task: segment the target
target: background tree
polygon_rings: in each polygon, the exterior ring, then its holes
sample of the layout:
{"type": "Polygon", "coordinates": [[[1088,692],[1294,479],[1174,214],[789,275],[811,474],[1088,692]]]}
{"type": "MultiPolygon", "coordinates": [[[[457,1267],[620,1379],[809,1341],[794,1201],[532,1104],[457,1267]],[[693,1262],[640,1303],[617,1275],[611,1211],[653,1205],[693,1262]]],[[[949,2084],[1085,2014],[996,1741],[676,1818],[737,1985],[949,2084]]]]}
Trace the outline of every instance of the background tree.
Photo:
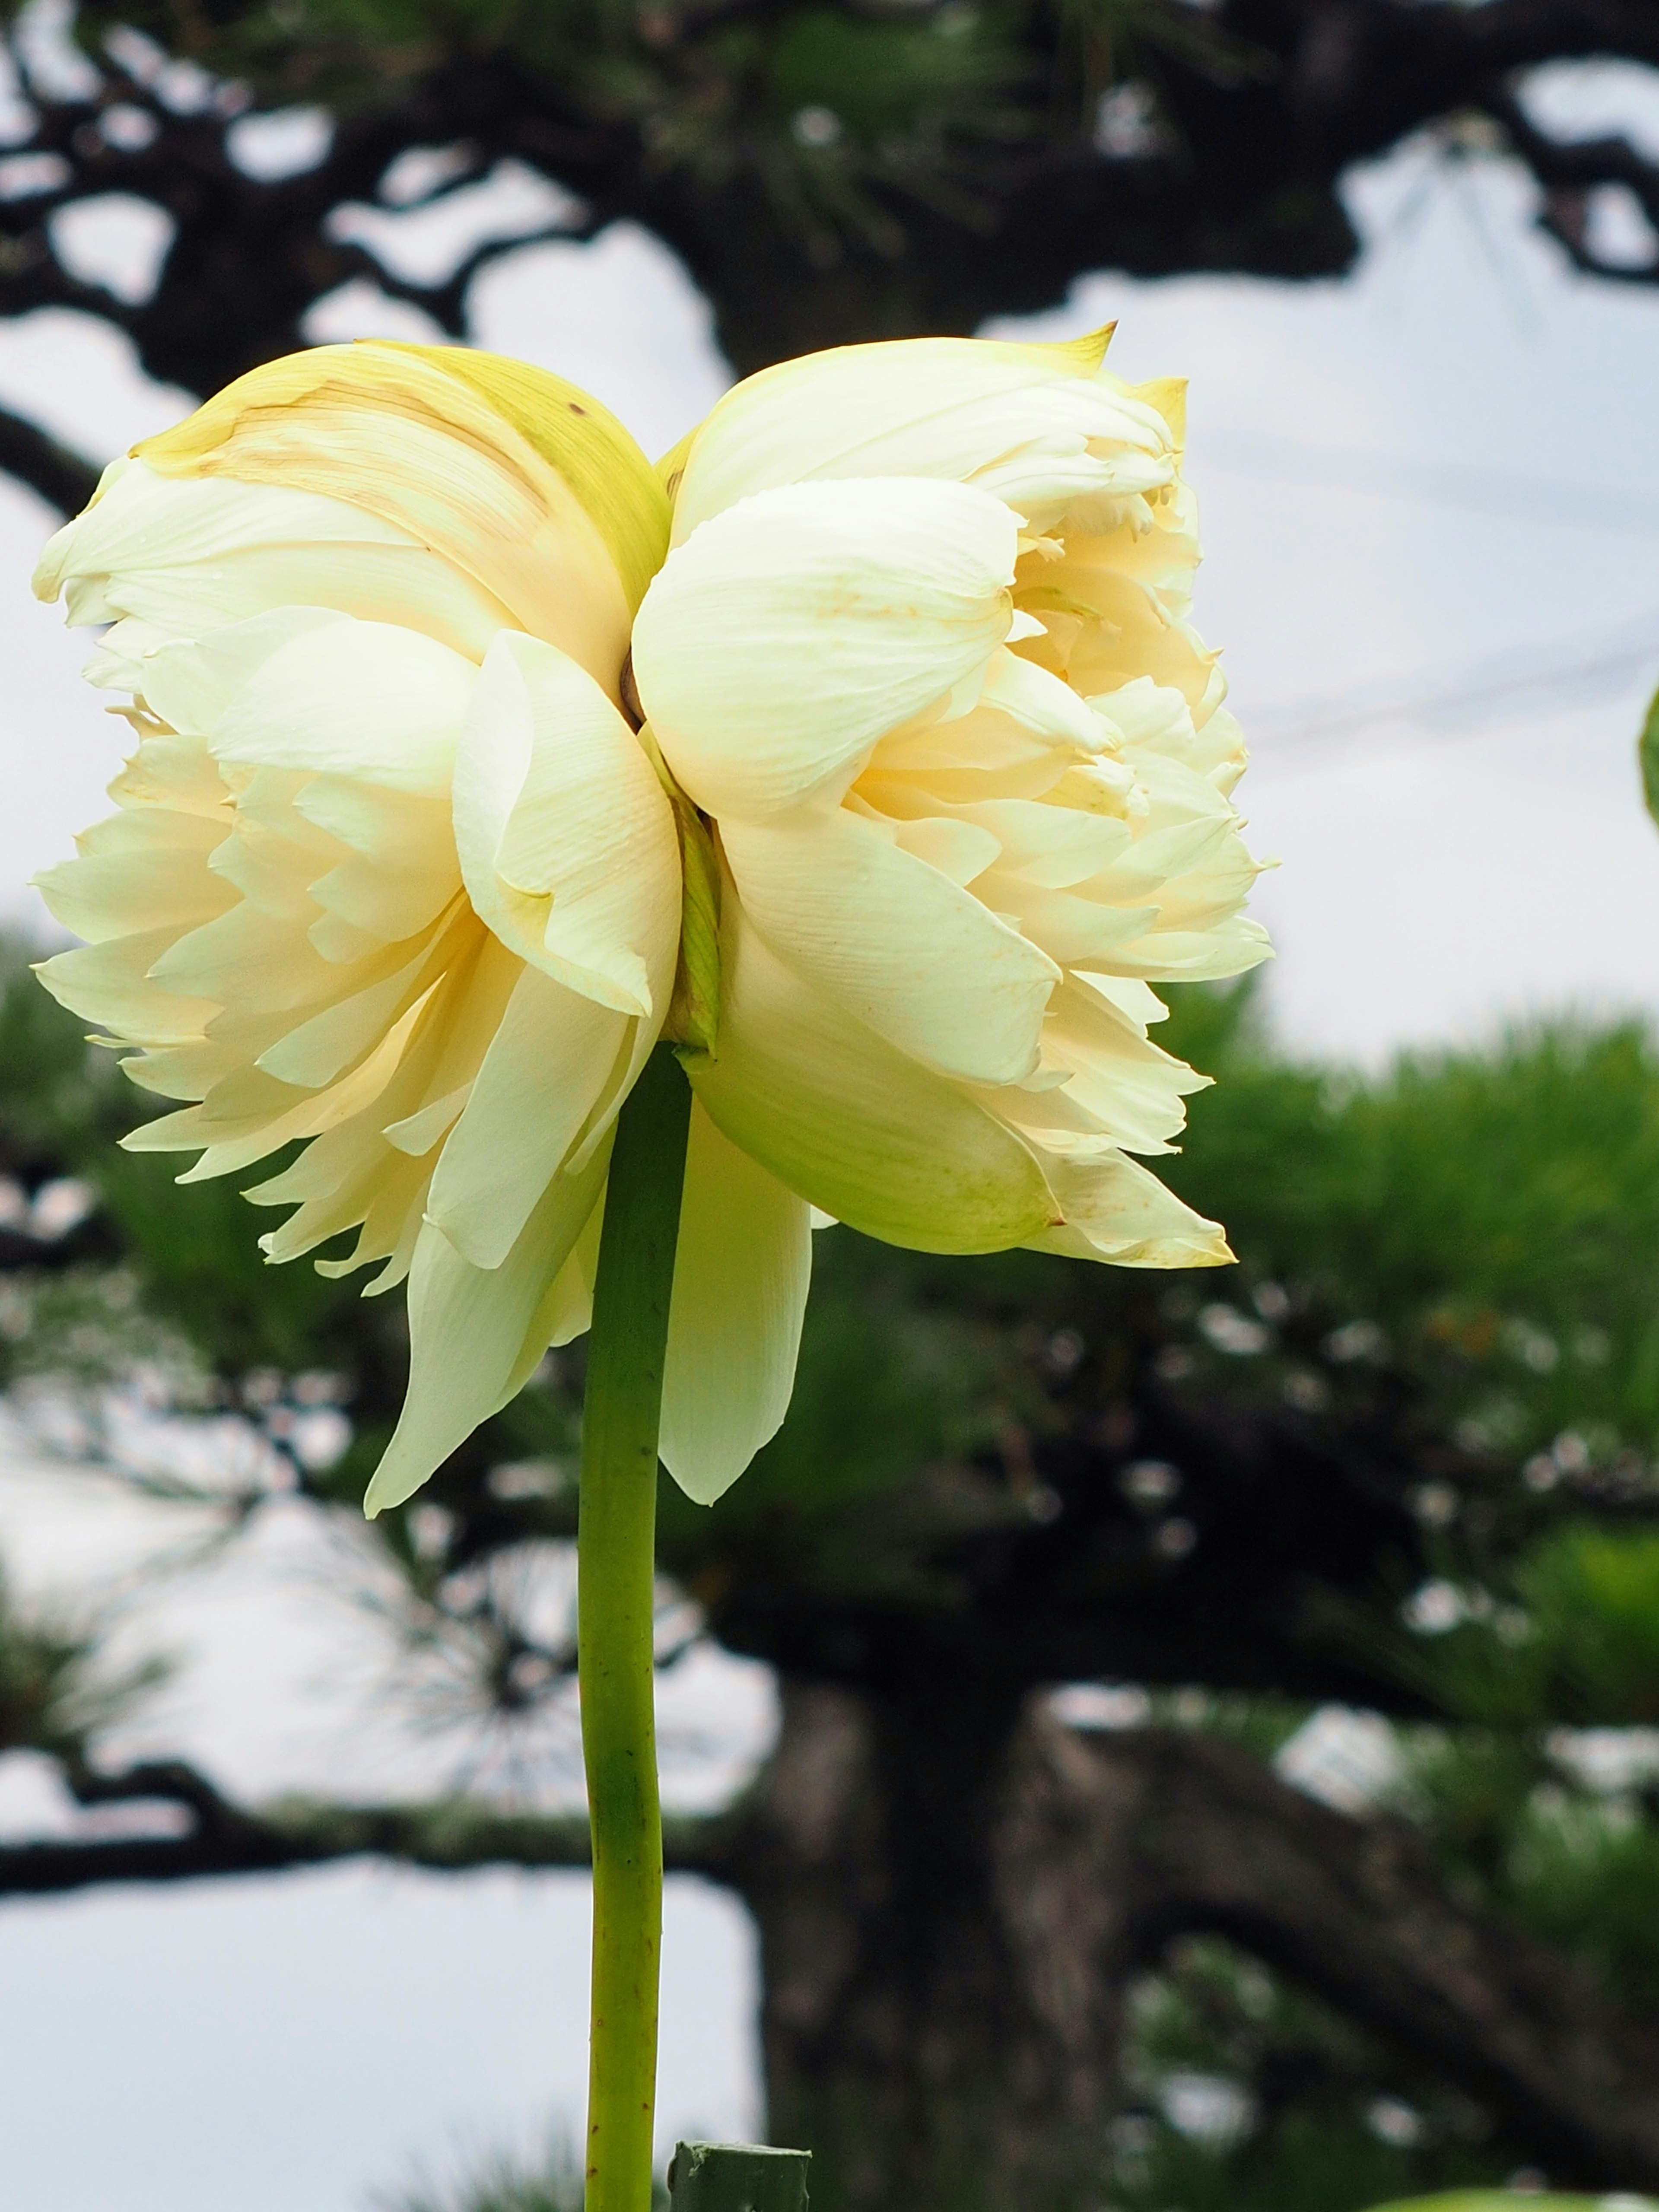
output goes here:
{"type": "MultiPolygon", "coordinates": [[[[1159,1282],[1026,1261],[945,1265],[826,1238],[797,1410],[773,1451],[713,1516],[664,1497],[663,1561],[713,1637],[780,1668],[784,1730],[772,1762],[740,1805],[671,1831],[671,1860],[732,1885],[762,1928],[772,2125],[819,2147],[818,2200],[857,2209],[1092,2203],[1103,2166],[1121,2203],[1340,2208],[1534,2162],[1595,2185],[1659,2182],[1651,1790],[1596,1787],[1560,1726],[1651,1721],[1659,1577],[1647,1528],[1659,1392],[1653,1051],[1635,1032],[1522,1039],[1498,1058],[1418,1062],[1369,1087],[1271,1060],[1236,1003],[1182,1008],[1200,1062],[1225,1071],[1178,1171],[1184,1194],[1234,1225],[1240,1276],[1159,1282]],[[1405,1762],[1385,1808],[1353,1819],[1308,1802],[1266,1763],[1317,1703],[1337,1698],[1393,1715],[1405,1762]],[[1082,1734],[1055,1718],[1049,1692],[1078,1680],[1139,1685],[1151,1724],[1082,1734]],[[1210,2121],[1174,2123],[1193,2081],[1210,2085],[1210,2121]]],[[[1052,302],[1089,269],[1334,274],[1358,250],[1339,192],[1351,166],[1425,128],[1449,161],[1507,150],[1538,180],[1540,219],[1581,267],[1638,282],[1659,274],[1598,259],[1599,199],[1622,191],[1659,222],[1655,165],[1624,140],[1562,144],[1528,116],[1527,73],[1565,58],[1659,58],[1652,0],[1239,0],[1008,4],[410,5],[82,8],[70,44],[40,8],[4,16],[19,93],[0,180],[0,314],[67,306],[125,331],[149,373],[198,393],[303,340],[312,308],[356,277],[464,334],[471,278],[525,238],[482,236],[440,281],[414,283],[378,256],[360,213],[431,210],[517,164],[556,188],[542,236],[582,239],[628,218],[668,242],[708,296],[737,368],[839,338],[952,328],[1052,302]],[[118,193],[156,210],[166,241],[148,295],[118,297],[76,263],[70,211],[118,193]]],[[[15,1382],[100,1379],[161,1346],[198,1404],[232,1407],[281,1451],[319,1513],[351,1513],[401,1394],[398,1316],[301,1272],[259,1267],[243,1204],[221,1185],[179,1196],[162,1166],[110,1150],[136,1103],[29,985],[3,1000],[0,1340],[15,1382]],[[324,1470],[293,1446],[321,1389],[349,1406],[352,1444],[324,1470]]],[[[182,1836],[0,1848],[0,1890],[228,1874],[375,1850],[432,1867],[579,1860],[582,1824],[477,1804],[238,1806],[178,1762],[112,1772],[98,1744],[125,1696],[82,1639],[12,1616],[0,1638],[0,1741],[45,1750],[82,1799],[171,1797],[191,1815],[182,1836]]],[[[489,1566],[568,1530],[580,1358],[567,1357],[453,1461],[423,1506],[380,1524],[412,1637],[465,1631],[481,1712],[507,1722],[562,1692],[571,1648],[531,1633],[489,1566]]],[[[94,471],[20,418],[0,417],[0,462],[67,512],[94,471]]]]}
{"type": "MultiPolygon", "coordinates": [[[[1030,1258],[942,1262],[827,1235],[795,1409],[776,1443],[713,1513],[663,1492],[662,1561],[712,1637],[780,1670],[783,1729],[769,1765],[738,1805],[671,1828],[669,1860],[734,1887],[760,1925],[771,2128],[818,2149],[817,2198],[835,2208],[1070,2206],[1110,2166],[1125,2201],[1360,2203],[1540,2162],[1559,2180],[1631,2187],[1659,2178],[1657,1953],[1643,1905],[1659,1847],[1640,1791],[1597,1796],[1559,1725],[1650,1720],[1659,1652],[1659,1539],[1649,1533],[1659,1313],[1659,1062],[1637,1030],[1519,1038],[1501,1055],[1404,1062],[1385,1083],[1344,1083],[1267,1057],[1239,1000],[1200,995],[1182,1008],[1187,1047],[1224,1072],[1177,1170],[1186,1195],[1228,1216],[1245,1260],[1237,1278],[1143,1276],[1030,1258]],[[1335,1698],[1396,1715],[1408,1750],[1390,1808],[1358,1820],[1309,1801],[1263,1764],[1317,1703],[1335,1698]],[[1147,1685],[1146,1725],[1079,1735],[1051,1708],[1054,1686],[1090,1680],[1147,1685]],[[1171,2125],[1171,2085],[1193,2075],[1232,2086],[1237,2141],[1171,2125]]],[[[135,1326],[172,1328],[207,1390],[283,1444],[324,1370],[349,1395],[353,1443],[332,1468],[291,1468],[319,1511],[351,1513],[400,1395],[396,1316],[301,1271],[258,1267],[244,1204],[222,1184],[177,1194],[158,1160],[108,1148],[118,1092],[22,978],[8,995],[6,1159],[21,1190],[8,1290],[14,1360],[61,1374],[64,1323],[90,1373],[119,1363],[135,1326]],[[55,1240],[52,1200],[69,1176],[93,1180],[98,1206],[55,1240]]],[[[14,1626],[10,1740],[47,1751],[82,1798],[171,1796],[194,1816],[184,1836],[0,1849],[0,1889],[275,1869],[373,1850],[429,1866],[579,1862],[582,1824],[475,1804],[233,1806],[187,1768],[100,1766],[85,1654],[14,1626]]],[[[531,1634],[495,1566],[571,1529],[579,1362],[568,1354],[381,1529],[414,1635],[465,1630],[481,1711],[508,1719],[562,1692],[572,1645],[531,1634]]]]}
{"type": "MultiPolygon", "coordinates": [[[[1595,214],[1608,194],[1632,199],[1659,228],[1659,164],[1625,137],[1563,142],[1528,109],[1527,74],[1547,62],[1596,57],[1659,63],[1659,13],[1650,0],[84,0],[69,21],[37,3],[0,10],[16,88],[0,189],[0,316],[59,306],[93,314],[126,332],[149,374],[200,395],[304,341],[309,310],[358,276],[464,336],[471,277],[525,237],[483,235],[443,278],[417,283],[388,264],[353,211],[428,210],[515,163],[557,190],[539,237],[589,239],[618,218],[639,222],[672,247],[714,307],[720,344],[739,372],[806,349],[874,336],[970,331],[988,316],[1054,305],[1080,273],[1112,267],[1142,276],[1210,269],[1292,278],[1340,275],[1358,251],[1340,188],[1351,167],[1428,130],[1450,161],[1504,150],[1537,180],[1539,221],[1577,265],[1611,280],[1654,282],[1659,271],[1603,250],[1595,214]],[[152,286],[112,289],[78,264],[69,212],[116,194],[147,205],[166,237],[152,286]],[[296,128],[273,138],[261,119],[286,112],[296,128]]],[[[90,480],[75,457],[17,416],[0,422],[0,462],[59,507],[80,505],[90,480]]]]}

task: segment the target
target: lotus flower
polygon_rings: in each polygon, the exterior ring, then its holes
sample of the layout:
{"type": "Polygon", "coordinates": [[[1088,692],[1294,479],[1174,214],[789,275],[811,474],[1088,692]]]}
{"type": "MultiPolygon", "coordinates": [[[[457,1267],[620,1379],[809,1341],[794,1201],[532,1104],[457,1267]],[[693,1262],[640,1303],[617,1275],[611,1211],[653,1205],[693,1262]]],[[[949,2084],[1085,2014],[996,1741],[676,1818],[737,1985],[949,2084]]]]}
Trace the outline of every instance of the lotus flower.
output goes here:
{"type": "Polygon", "coordinates": [[[662,1409],[663,1460],[694,1498],[718,1497],[782,1420],[793,1377],[816,1214],[920,1249],[975,1253],[1019,1244],[1127,1264],[1176,1267],[1225,1261],[1225,1241],[1130,1157],[1166,1152],[1200,1078],[1150,1042],[1157,981],[1234,975],[1267,951],[1240,909],[1255,872],[1227,796],[1245,759],[1214,663],[1185,622],[1197,539],[1180,468],[1181,387],[1127,388],[1103,371],[1103,337],[1059,349],[941,340],[848,349],[784,365],[738,385],[655,476],[625,432],[590,398],[544,373],[460,349],[327,347],[260,368],[108,472],[93,506],[47,548],[36,588],[107,630],[88,673],[128,695],[137,750],[111,791],[120,810],[41,883],[54,914],[88,943],[44,964],[48,987],[122,1047],[136,1081],[189,1104],[135,1131],[135,1147],[200,1151],[183,1181],[240,1171],[301,1139],[307,1148],[247,1194],[294,1210],[262,1243],[274,1261],[356,1236],[325,1271],[377,1264],[371,1292],[409,1280],[412,1374],[402,1419],[368,1493],[371,1511],[400,1502],[561,1343],[586,1328],[614,1116],[659,1035],[678,1042],[695,1091],[662,1409]]]}

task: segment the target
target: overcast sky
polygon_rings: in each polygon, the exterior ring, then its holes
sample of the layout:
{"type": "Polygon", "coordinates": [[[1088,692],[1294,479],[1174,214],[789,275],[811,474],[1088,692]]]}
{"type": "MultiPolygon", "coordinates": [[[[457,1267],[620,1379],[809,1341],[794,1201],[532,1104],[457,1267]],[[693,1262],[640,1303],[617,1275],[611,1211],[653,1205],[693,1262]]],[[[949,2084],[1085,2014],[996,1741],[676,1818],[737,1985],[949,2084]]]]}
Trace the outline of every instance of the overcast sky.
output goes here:
{"type": "MultiPolygon", "coordinates": [[[[1192,377],[1191,474],[1202,495],[1206,550],[1197,617],[1225,658],[1256,761],[1241,792],[1258,849],[1281,860],[1259,900],[1280,946],[1272,1003],[1285,1035],[1310,1049],[1376,1060],[1396,1044],[1475,1036],[1531,1010],[1659,1005],[1659,838],[1639,809],[1632,747],[1659,669],[1659,295],[1580,281],[1526,227],[1527,187],[1504,170],[1453,167],[1416,148],[1356,182],[1353,199],[1372,244],[1354,280],[1300,289],[1195,277],[1158,285],[1097,276],[1031,332],[1054,337],[1115,317],[1120,372],[1192,377]]],[[[6,2212],[363,2212],[371,2184],[580,2112],[586,1902],[580,1881],[485,1877],[456,1882],[340,1869],[302,1880],[0,1909],[0,2097],[6,2212]]],[[[351,1638],[296,1565],[279,1520],[257,1553],[165,1613],[173,1638],[197,1655],[161,1732],[242,1789],[274,1788],[380,1755],[363,1707],[373,1654],[343,1705],[338,1679],[351,1638]]],[[[477,338],[586,383],[657,453],[699,416],[725,381],[702,303],[665,252],[623,226],[587,247],[533,249],[496,268],[478,288],[477,338]]],[[[7,806],[0,813],[0,903],[28,913],[22,885],[100,811],[121,734],[75,677],[84,647],[26,598],[24,580],[49,519],[26,494],[0,489],[7,806]]],[[[681,1884],[670,1902],[664,2058],[664,2127],[753,2124],[752,1962],[743,1918],[713,1892],[681,1884]]],[[[60,315],[0,328],[0,395],[100,457],[175,417],[185,402],[137,377],[118,338],[60,315]]],[[[16,1463],[0,1480],[8,1550],[28,1588],[121,1574],[153,1535],[85,1486],[16,1463]]],[[[739,1748],[764,1741],[766,1688],[740,1668],[691,1686],[739,1748]]],[[[319,315],[316,337],[411,328],[408,315],[356,290],[319,315]]],[[[46,1818],[39,1772],[0,1773],[0,1824],[46,1818]]],[[[1555,76],[1551,94],[1589,126],[1613,76],[1555,76]]],[[[152,246],[133,228],[89,233],[85,251],[131,269],[152,246]]]]}

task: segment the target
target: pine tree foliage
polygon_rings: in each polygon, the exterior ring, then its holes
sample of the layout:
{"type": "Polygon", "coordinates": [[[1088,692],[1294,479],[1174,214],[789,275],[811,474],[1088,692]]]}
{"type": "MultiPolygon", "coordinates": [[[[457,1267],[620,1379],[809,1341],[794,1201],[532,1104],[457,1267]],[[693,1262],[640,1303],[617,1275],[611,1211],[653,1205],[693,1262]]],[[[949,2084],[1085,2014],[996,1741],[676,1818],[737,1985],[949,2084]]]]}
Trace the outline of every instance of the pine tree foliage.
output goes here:
{"type": "MultiPolygon", "coordinates": [[[[1249,994],[1200,992],[1178,1006],[1170,1042],[1221,1073],[1170,1172],[1186,1197],[1230,1222],[1241,1267],[1184,1279],[1086,1268],[1021,1255],[969,1262],[894,1253],[836,1230],[823,1236],[796,1406],[776,1443],[713,1513],[663,1492],[662,1556],[681,1593],[665,1616],[665,1656],[701,1633],[807,1675],[878,1683],[921,1654],[989,1650],[1012,1682],[1090,1677],[1148,1684],[1152,1721],[1231,1735],[1267,1758],[1328,1698],[1392,1711],[1401,1767],[1386,1804],[1431,1839],[1449,1881],[1577,1954],[1623,2003],[1658,2005],[1659,1767],[1599,1772],[1583,1748],[1658,1720],[1659,1049],[1639,1027],[1540,1026],[1475,1051],[1407,1057],[1376,1079],[1285,1060],[1261,1032],[1249,994]]],[[[46,1386],[94,1406],[110,1377],[141,1372],[183,1408],[240,1409],[320,1512],[350,1514],[400,1395],[404,1351],[394,1312],[299,1267],[269,1271],[254,1256],[256,1218],[228,1184],[178,1191],[164,1162],[111,1142],[143,1106],[13,961],[1,1006],[0,1176],[9,1218],[0,1306],[16,1407],[46,1386]],[[351,1442],[329,1464],[307,1463],[301,1418],[324,1402],[346,1413],[351,1442]],[[64,1186],[85,1188],[81,1212],[42,1202],[64,1186]]],[[[1137,1996],[1113,2201],[1127,2206],[1268,2204],[1334,2212],[1427,2188],[1503,2179],[1529,2155],[1470,2095],[1239,1952],[1206,1937],[1176,1944],[1137,1996]]],[[[572,1531],[580,1352],[573,1349],[465,1449],[420,1502],[379,1523],[415,1638],[464,1633],[479,1722],[510,1728],[568,1692],[574,1643],[515,1612],[505,1566],[572,1531]]],[[[60,1758],[74,1786],[97,1786],[96,1652],[39,1624],[8,1620],[0,1644],[3,1741],[60,1758]]],[[[305,1851],[374,1846],[451,1864],[473,1848],[390,1813],[319,1830],[305,1851]]],[[[533,2177],[503,2171],[477,2205],[540,2207],[533,2177]]],[[[501,1826],[482,1850],[536,1860],[549,1840],[501,1826]]]]}

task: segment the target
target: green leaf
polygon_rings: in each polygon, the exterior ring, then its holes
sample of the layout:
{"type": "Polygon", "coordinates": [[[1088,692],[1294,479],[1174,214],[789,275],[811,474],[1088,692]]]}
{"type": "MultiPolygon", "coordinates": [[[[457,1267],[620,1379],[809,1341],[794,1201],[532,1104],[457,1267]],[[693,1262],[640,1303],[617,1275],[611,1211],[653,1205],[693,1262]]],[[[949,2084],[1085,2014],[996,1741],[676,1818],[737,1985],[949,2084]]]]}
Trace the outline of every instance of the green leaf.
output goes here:
{"type": "MultiPolygon", "coordinates": [[[[1529,2212],[1591,2212],[1608,2201],[1604,2197],[1580,2195],[1553,2194],[1527,2195],[1517,2199],[1517,2192],[1507,2190],[1472,2190],[1450,2191],[1395,2203],[1375,2209],[1375,2212],[1516,2212],[1517,2201],[1524,2203],[1529,2212]]],[[[1633,2207],[1649,2203],[1647,2198],[1622,2197],[1620,2203],[1633,2207]]]]}
{"type": "Polygon", "coordinates": [[[1645,802],[1650,814],[1659,823],[1659,691],[1656,691],[1650,706],[1638,741],[1638,756],[1641,769],[1645,802]]]}

